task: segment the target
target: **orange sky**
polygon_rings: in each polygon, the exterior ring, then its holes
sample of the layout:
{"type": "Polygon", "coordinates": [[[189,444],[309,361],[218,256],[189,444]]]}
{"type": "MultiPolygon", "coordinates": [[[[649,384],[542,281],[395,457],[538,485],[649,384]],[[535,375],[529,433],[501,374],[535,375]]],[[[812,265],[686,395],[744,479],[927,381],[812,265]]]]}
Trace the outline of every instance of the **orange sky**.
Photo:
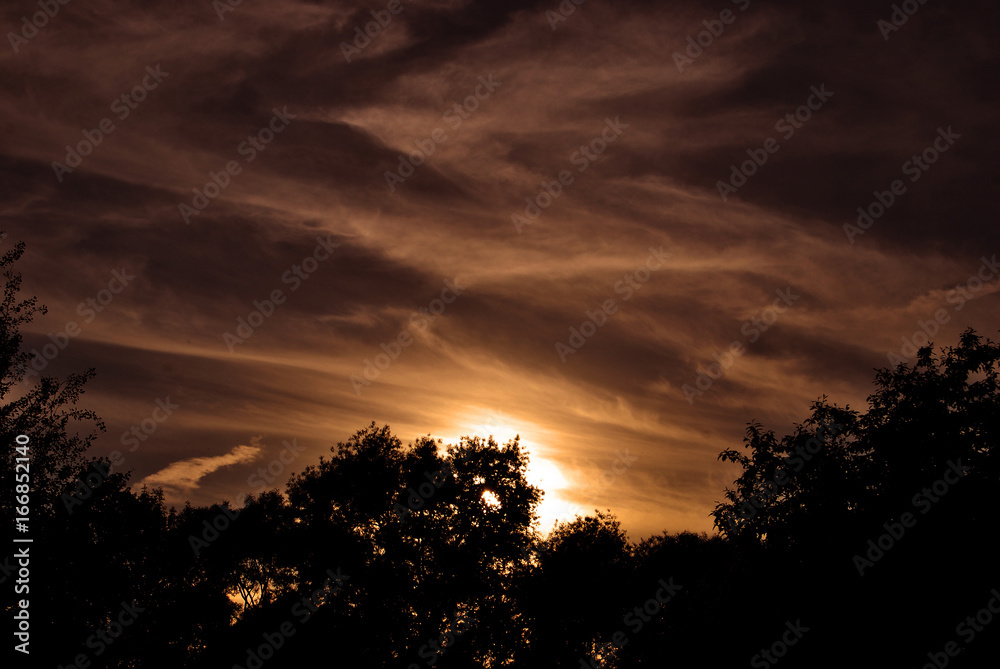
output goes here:
{"type": "MultiPolygon", "coordinates": [[[[970,281],[1000,248],[995,222],[995,40],[986,27],[997,8],[955,9],[930,4],[886,41],[875,25],[890,9],[857,3],[807,8],[790,3],[684,4],[587,2],[553,29],[545,13],[559,3],[411,2],[348,63],[340,46],[385,5],[247,1],[219,19],[210,2],[170,3],[144,13],[109,2],[70,4],[17,50],[1,51],[0,228],[28,243],[23,287],[50,307],[29,329],[25,345],[39,350],[75,322],[45,373],[98,368],[86,400],[109,424],[93,454],[121,451],[134,479],[164,486],[169,503],[208,503],[257,490],[249,480],[293,442],[302,449],[277,478],[282,482],[369,422],[388,423],[403,440],[491,432],[502,439],[519,433],[536,462],[532,475],[548,489],[544,521],[598,508],[616,512],[634,539],[662,530],[711,531],[709,513],[737,472],[715,458],[739,442],[748,419],[787,432],[819,396],[861,407],[874,372],[920,328],[944,312],[935,341],[952,344],[967,325],[996,337],[999,280],[970,281]],[[728,5],[736,19],[680,72],[673,57],[728,5]],[[898,179],[907,187],[863,235],[843,229],[898,179]],[[772,138],[779,147],[724,201],[717,185],[772,138]],[[904,165],[950,127],[959,135],[913,182],[904,165]],[[683,390],[719,357],[725,372],[690,403],[683,390]],[[101,138],[70,172],[66,146],[90,140],[101,138]],[[811,100],[814,107],[790,136],[780,122],[811,100]],[[236,328],[258,308],[266,312],[248,338],[236,328]],[[419,150],[416,167],[401,166],[401,154],[419,150]],[[810,95],[821,85],[833,94],[821,105],[810,95]],[[107,117],[115,129],[96,134],[107,117]]],[[[4,8],[4,25],[12,29],[34,5],[4,8]]]]}

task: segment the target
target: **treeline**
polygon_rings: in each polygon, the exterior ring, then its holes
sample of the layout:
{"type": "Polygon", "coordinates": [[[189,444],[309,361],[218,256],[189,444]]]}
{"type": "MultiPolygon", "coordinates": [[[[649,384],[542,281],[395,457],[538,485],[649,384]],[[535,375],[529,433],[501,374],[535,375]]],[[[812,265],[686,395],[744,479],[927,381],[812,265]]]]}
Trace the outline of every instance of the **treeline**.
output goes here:
{"type": "MultiPolygon", "coordinates": [[[[543,538],[534,525],[540,492],[525,481],[526,456],[519,444],[470,437],[447,447],[426,437],[406,446],[386,427],[372,423],[277,489],[249,497],[244,504],[166,509],[159,490],[131,490],[127,474],[109,472],[109,461],[84,457],[95,435],[74,433],[82,424],[102,429],[98,417],[76,407],[89,373],[22,386],[25,359],[18,330],[40,307],[16,297],[20,279],[8,269],[18,253],[4,255],[8,287],[0,311],[0,393],[5,482],[14,480],[16,435],[31,439],[31,596],[14,595],[17,561],[0,564],[4,609],[11,620],[21,598],[30,598],[32,640],[29,666],[223,668],[342,666],[414,669],[425,667],[615,668],[680,666],[833,667],[991,666],[998,654],[1000,575],[994,539],[997,527],[1000,346],[967,331],[956,347],[939,353],[923,348],[912,365],[879,371],[864,413],[818,401],[805,421],[782,438],[751,422],[742,449],[725,450],[719,458],[741,464],[742,473],[713,513],[719,535],[663,534],[632,544],[609,512],[567,521],[543,538]]],[[[16,517],[13,491],[0,500],[7,522],[16,517]]]]}

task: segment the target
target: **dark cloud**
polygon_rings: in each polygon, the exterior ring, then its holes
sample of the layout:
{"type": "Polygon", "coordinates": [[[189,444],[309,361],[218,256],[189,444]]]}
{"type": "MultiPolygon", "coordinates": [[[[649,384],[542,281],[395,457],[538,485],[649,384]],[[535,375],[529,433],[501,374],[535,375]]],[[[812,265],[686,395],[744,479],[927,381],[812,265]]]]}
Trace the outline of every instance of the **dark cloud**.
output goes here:
{"type": "MultiPolygon", "coordinates": [[[[297,471],[371,420],[390,423],[404,440],[493,432],[503,440],[519,432],[550,483],[546,518],[610,505],[636,535],[664,529],[709,530],[708,514],[734,472],[715,457],[741,440],[747,419],[786,431],[821,394],[856,407],[870,391],[871,372],[941,307],[951,315],[935,339],[952,344],[966,326],[995,333],[998,277],[958,311],[947,296],[1000,247],[994,220],[997,190],[994,4],[925,5],[885,41],[876,24],[892,7],[858,2],[811,6],[791,2],[763,3],[585,3],[552,27],[559,2],[436,2],[411,3],[347,62],[342,49],[385,3],[244,2],[220,20],[211,2],[70,4],[16,51],[0,52],[0,227],[30,247],[21,268],[27,289],[50,307],[28,333],[25,344],[38,350],[73,322],[82,330],[45,368],[56,374],[97,367],[89,401],[110,424],[94,451],[106,455],[166,396],[182,406],[126,458],[134,480],[164,485],[171,503],[237,500],[254,472],[292,439],[305,446],[297,471]],[[843,226],[902,174],[903,164],[949,126],[962,136],[853,244],[843,226]],[[716,185],[771,136],[781,147],[724,203],[716,185]],[[736,19],[680,72],[673,56],[728,7],[736,19]],[[557,348],[609,298],[620,307],[563,362],[557,348]],[[787,139],[775,126],[822,85],[835,94],[787,139]],[[614,287],[659,247],[672,255],[628,300],[614,287]],[[747,346],[694,402],[683,391],[735,341],[747,346]],[[802,297],[751,342],[746,331],[788,286],[802,297]],[[54,170],[106,117],[116,125],[69,173],[54,170]],[[225,338],[277,289],[284,299],[240,343],[225,338]],[[240,167],[187,223],[183,211],[233,160],[240,167]],[[121,118],[121,103],[157,64],[168,74],[121,118]],[[604,485],[600,474],[625,447],[640,456],[627,473],[604,485]],[[287,276],[326,239],[337,247],[296,282],[287,276]],[[115,270],[136,276],[88,319],[87,300],[105,301],[115,270]],[[246,150],[250,136],[262,141],[276,109],[291,120],[261,148],[246,150]],[[519,233],[511,215],[525,215],[526,197],[543,205],[519,233]],[[608,118],[625,125],[614,141],[599,140],[608,118]],[[564,169],[574,178],[553,197],[545,191],[564,169]],[[390,187],[385,172],[400,174],[400,156],[417,166],[390,187]],[[447,281],[466,286],[452,302],[440,301],[447,281]]],[[[36,6],[23,2],[2,12],[10,31],[36,6]]]]}

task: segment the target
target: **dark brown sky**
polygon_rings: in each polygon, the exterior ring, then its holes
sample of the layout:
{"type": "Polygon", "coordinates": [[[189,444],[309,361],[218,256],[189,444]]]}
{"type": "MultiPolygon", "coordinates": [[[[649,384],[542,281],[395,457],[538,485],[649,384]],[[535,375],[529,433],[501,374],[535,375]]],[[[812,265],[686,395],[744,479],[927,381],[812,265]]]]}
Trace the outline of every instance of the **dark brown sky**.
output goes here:
{"type": "MultiPolygon", "coordinates": [[[[123,450],[134,480],[163,485],[171,503],[205,503],[260,490],[252,476],[293,442],[304,450],[277,478],[281,482],[371,420],[388,424],[407,442],[426,432],[443,438],[488,431],[504,438],[520,431],[550,492],[545,518],[610,506],[635,537],[659,530],[710,530],[709,513],[736,472],[715,460],[720,450],[739,444],[747,419],[786,432],[824,392],[837,403],[862,406],[874,372],[925,322],[943,314],[937,341],[952,344],[967,325],[994,337],[999,326],[996,271],[980,267],[1000,251],[997,229],[996,3],[927,3],[895,31],[877,26],[894,12],[890,3],[627,3],[589,0],[558,21],[558,3],[409,2],[356,4],[246,0],[219,19],[218,3],[200,2],[69,2],[27,39],[11,38],[0,52],[0,228],[28,243],[23,286],[50,307],[25,337],[29,348],[40,348],[72,322],[80,328],[44,371],[59,374],[94,366],[99,373],[86,398],[109,424],[94,455],[123,450]],[[689,403],[682,389],[735,342],[744,347],[722,376],[689,403]],[[867,231],[850,239],[844,228],[897,180],[895,200],[867,231]],[[224,337],[277,289],[282,302],[242,344],[224,337]],[[752,154],[768,160],[723,200],[717,183],[752,154]],[[613,313],[569,354],[571,332],[606,303],[613,313]],[[196,216],[181,209],[228,167],[224,188],[196,216]],[[364,386],[365,366],[403,333],[399,356],[364,386]],[[385,176],[421,145],[434,151],[404,180],[385,176]],[[343,49],[373,17],[392,17],[364,49],[343,49]],[[515,218],[544,188],[560,194],[529,224],[515,218]],[[690,62],[676,58],[702,30],[724,27],[690,62]],[[122,434],[142,421],[155,430],[130,453],[122,434]],[[84,131],[101,141],[78,164],[65,147],[86,142],[84,131]],[[934,164],[906,164],[940,138],[934,164]],[[767,312],[787,289],[791,307],[767,312]],[[630,467],[607,474],[627,449],[630,467]],[[766,332],[749,319],[777,316],[766,332]],[[113,272],[135,275],[123,288],[113,272]],[[167,397],[177,409],[153,411],[167,397]]],[[[4,5],[3,32],[19,34],[39,5],[22,0],[4,5]]]]}

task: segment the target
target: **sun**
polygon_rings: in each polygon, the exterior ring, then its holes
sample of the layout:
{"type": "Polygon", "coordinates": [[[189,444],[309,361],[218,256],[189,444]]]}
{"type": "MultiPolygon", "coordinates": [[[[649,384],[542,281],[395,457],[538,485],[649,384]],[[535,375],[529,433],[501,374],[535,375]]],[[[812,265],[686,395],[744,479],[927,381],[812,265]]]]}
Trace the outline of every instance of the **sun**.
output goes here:
{"type": "MultiPolygon", "coordinates": [[[[558,491],[571,488],[571,483],[563,469],[553,457],[545,457],[549,452],[541,438],[547,431],[533,423],[505,415],[501,411],[478,407],[471,407],[456,417],[449,432],[453,434],[486,437],[492,436],[498,444],[503,445],[519,437],[519,443],[528,456],[529,462],[525,475],[527,482],[543,491],[542,501],[536,508],[540,530],[547,533],[557,521],[570,520],[585,510],[563,498],[558,491]]],[[[458,437],[444,440],[457,443],[458,437]]]]}

